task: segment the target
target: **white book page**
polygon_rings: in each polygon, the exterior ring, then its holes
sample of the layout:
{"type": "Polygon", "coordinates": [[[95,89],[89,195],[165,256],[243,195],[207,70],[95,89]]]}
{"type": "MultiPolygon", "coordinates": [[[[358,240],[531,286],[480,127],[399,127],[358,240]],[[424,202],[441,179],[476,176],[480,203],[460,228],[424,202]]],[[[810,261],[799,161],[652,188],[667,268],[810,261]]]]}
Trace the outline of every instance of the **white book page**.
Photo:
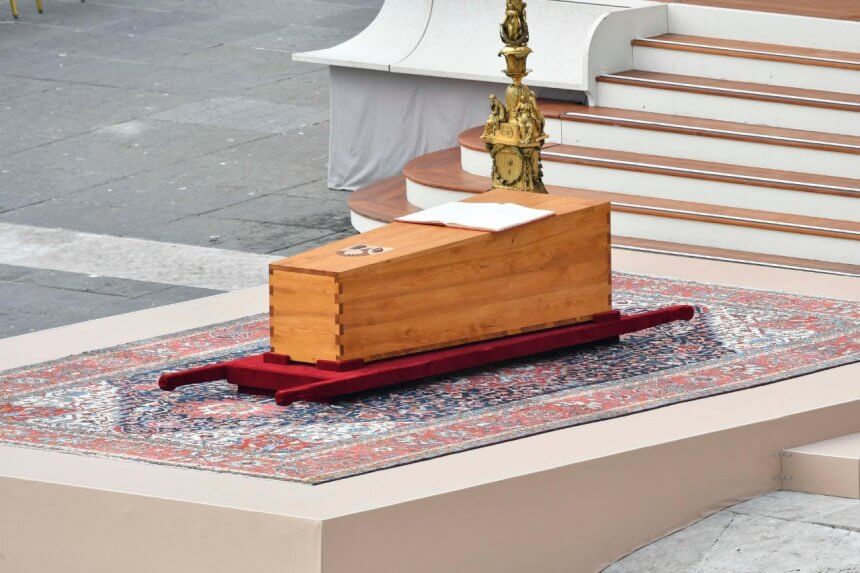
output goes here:
{"type": "Polygon", "coordinates": [[[513,203],[476,203],[452,202],[397,218],[396,220],[402,222],[437,225],[495,232],[506,230],[555,215],[553,211],[529,208],[513,203]]]}

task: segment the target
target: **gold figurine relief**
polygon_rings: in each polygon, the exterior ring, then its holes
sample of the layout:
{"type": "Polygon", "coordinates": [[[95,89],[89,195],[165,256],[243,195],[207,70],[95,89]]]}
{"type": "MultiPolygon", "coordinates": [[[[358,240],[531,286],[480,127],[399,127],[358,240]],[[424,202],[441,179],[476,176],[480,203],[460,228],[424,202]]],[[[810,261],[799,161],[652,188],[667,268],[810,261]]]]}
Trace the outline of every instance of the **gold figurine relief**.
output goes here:
{"type": "Polygon", "coordinates": [[[505,57],[506,67],[504,73],[514,81],[506,90],[504,104],[494,95],[490,95],[490,115],[481,138],[485,143],[492,159],[492,178],[494,187],[539,193],[547,193],[543,184],[540,151],[547,136],[544,130],[544,119],[537,105],[534,93],[521,81],[529,72],[526,65],[527,56],[533,51],[527,46],[529,34],[525,10],[526,4],[521,0],[507,0],[505,18],[500,27],[500,36],[505,45],[498,55],[505,57]]]}

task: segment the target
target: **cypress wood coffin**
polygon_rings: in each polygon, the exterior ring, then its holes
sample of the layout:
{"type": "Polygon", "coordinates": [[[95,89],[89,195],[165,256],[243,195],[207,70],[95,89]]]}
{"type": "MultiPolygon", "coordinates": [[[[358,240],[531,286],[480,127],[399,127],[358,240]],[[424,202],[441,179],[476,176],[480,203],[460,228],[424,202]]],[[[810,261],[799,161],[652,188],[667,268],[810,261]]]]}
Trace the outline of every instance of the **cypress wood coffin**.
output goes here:
{"type": "Polygon", "coordinates": [[[554,216],[499,233],[397,222],[272,263],[270,269],[271,351],[299,362],[374,360],[589,320],[595,314],[611,310],[609,203],[499,189],[469,198],[469,202],[511,202],[555,212],[554,216]]]}

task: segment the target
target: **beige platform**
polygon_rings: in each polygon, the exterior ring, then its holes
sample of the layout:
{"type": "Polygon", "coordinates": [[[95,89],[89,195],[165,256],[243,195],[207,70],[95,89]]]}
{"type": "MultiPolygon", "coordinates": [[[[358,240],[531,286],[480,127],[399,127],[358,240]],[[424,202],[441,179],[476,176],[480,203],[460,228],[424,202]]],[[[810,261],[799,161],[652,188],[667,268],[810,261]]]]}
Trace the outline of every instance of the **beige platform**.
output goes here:
{"type": "Polygon", "coordinates": [[[782,475],[784,479],[784,489],[795,491],[860,499],[860,432],[802,446],[790,448],[783,452],[782,465],[782,475]]]}
{"type": "MultiPolygon", "coordinates": [[[[315,486],[11,447],[0,447],[0,570],[17,573],[218,572],[253,571],[325,573],[595,571],[632,550],[729,504],[781,487],[781,450],[860,431],[860,363],[760,387],[549,433],[315,486]]],[[[266,288],[262,287],[0,341],[0,368],[8,368],[268,310],[266,288]]],[[[858,298],[858,280],[843,277],[615,250],[615,269],[836,298],[858,298]]]]}

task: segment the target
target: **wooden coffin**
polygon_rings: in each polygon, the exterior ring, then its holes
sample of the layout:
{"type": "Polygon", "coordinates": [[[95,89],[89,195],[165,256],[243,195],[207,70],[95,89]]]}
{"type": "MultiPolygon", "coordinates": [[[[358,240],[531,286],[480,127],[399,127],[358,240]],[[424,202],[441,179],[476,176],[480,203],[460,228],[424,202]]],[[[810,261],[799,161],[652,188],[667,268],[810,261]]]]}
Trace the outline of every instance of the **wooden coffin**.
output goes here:
{"type": "Polygon", "coordinates": [[[504,190],[494,190],[466,200],[472,202],[509,202],[554,211],[554,216],[499,233],[398,222],[272,263],[270,269],[271,346],[273,351],[299,362],[373,360],[589,320],[593,314],[611,310],[609,203],[588,200],[504,190]]]}

